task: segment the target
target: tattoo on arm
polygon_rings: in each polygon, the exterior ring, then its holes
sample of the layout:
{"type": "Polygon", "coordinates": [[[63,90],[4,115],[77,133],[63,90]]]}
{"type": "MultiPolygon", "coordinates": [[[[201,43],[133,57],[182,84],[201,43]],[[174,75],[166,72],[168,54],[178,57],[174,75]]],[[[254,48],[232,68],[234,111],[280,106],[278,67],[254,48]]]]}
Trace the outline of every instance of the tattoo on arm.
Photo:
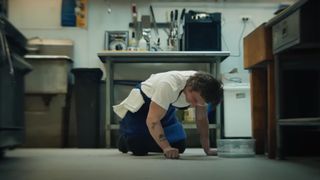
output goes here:
{"type": "Polygon", "coordinates": [[[160,134],[159,137],[160,142],[161,141],[165,141],[166,139],[165,135],[164,134],[160,134]]]}

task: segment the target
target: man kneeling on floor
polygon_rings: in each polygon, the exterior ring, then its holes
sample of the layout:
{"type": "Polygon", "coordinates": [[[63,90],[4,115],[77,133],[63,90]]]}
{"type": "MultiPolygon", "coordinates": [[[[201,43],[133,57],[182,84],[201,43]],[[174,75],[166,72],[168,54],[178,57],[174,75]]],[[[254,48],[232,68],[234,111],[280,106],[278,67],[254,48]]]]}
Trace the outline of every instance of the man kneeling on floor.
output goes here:
{"type": "Polygon", "coordinates": [[[182,126],[175,114],[176,108],[182,108],[195,107],[196,121],[197,128],[200,134],[200,142],[204,151],[208,155],[216,155],[216,151],[210,148],[209,133],[209,126],[207,112],[207,103],[209,103],[214,107],[219,104],[221,99],[223,90],[222,83],[207,73],[194,71],[170,71],[152,75],[146,80],[136,86],[130,93],[127,98],[118,105],[113,106],[114,112],[122,119],[120,123],[120,134],[118,142],[118,147],[121,152],[126,153],[130,150],[134,155],[141,156],[146,155],[150,152],[163,152],[166,158],[174,159],[179,158],[179,153],[183,153],[186,147],[186,135],[182,126]]]}

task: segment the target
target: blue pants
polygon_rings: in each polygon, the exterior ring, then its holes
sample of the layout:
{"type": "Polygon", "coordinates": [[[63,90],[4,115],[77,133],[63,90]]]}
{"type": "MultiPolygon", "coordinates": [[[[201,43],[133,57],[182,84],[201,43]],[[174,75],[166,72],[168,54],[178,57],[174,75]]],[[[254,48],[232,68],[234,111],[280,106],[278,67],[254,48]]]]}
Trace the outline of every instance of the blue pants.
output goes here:
{"type": "MultiPolygon", "coordinates": [[[[142,106],[136,113],[128,112],[122,120],[120,124],[120,137],[121,141],[125,141],[124,144],[127,144],[129,148],[128,150],[134,151],[129,147],[135,147],[135,149],[140,149],[139,146],[148,150],[148,152],[160,152],[155,150],[160,148],[156,143],[149,132],[146,122],[147,117],[151,100],[141,91],[145,102],[142,106]]],[[[186,135],[184,131],[183,127],[177,118],[175,113],[176,109],[171,105],[170,105],[164,118],[160,121],[164,130],[165,135],[167,139],[171,145],[178,144],[178,149],[183,152],[185,148],[185,143],[186,135]]],[[[136,88],[140,88],[140,83],[136,88]]]]}

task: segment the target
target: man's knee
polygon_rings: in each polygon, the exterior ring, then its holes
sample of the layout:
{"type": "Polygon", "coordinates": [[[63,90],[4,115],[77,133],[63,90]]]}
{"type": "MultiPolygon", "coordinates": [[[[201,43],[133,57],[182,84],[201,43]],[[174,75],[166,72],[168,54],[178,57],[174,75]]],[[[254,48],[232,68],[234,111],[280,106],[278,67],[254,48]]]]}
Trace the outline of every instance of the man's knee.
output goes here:
{"type": "Polygon", "coordinates": [[[128,138],[127,142],[128,146],[128,149],[134,154],[132,155],[139,156],[144,156],[148,154],[148,148],[147,150],[145,142],[142,139],[138,138],[128,138]]]}

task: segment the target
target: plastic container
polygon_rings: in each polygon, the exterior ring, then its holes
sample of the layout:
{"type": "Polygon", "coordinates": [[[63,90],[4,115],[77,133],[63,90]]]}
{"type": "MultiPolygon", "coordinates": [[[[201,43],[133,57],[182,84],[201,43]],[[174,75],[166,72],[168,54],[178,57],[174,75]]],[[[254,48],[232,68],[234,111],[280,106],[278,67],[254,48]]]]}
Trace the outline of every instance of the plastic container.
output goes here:
{"type": "Polygon", "coordinates": [[[105,146],[101,144],[101,138],[103,138],[103,122],[101,122],[100,113],[100,82],[103,72],[98,68],[76,68],[71,71],[75,77],[75,82],[74,89],[75,93],[76,113],[77,125],[78,141],[77,143],[79,148],[96,148],[105,146]]]}
{"type": "Polygon", "coordinates": [[[147,41],[142,37],[139,42],[139,48],[138,46],[139,50],[140,51],[147,51],[148,47],[147,49],[147,41]]]}
{"type": "Polygon", "coordinates": [[[255,149],[254,151],[255,144],[255,140],[253,139],[219,139],[218,141],[217,139],[218,156],[221,157],[253,157],[255,154],[255,149]]]}
{"type": "Polygon", "coordinates": [[[224,104],[223,102],[224,108],[224,136],[229,138],[236,137],[238,138],[243,137],[252,137],[251,117],[250,98],[250,87],[248,83],[228,83],[224,85],[224,104]]]}

